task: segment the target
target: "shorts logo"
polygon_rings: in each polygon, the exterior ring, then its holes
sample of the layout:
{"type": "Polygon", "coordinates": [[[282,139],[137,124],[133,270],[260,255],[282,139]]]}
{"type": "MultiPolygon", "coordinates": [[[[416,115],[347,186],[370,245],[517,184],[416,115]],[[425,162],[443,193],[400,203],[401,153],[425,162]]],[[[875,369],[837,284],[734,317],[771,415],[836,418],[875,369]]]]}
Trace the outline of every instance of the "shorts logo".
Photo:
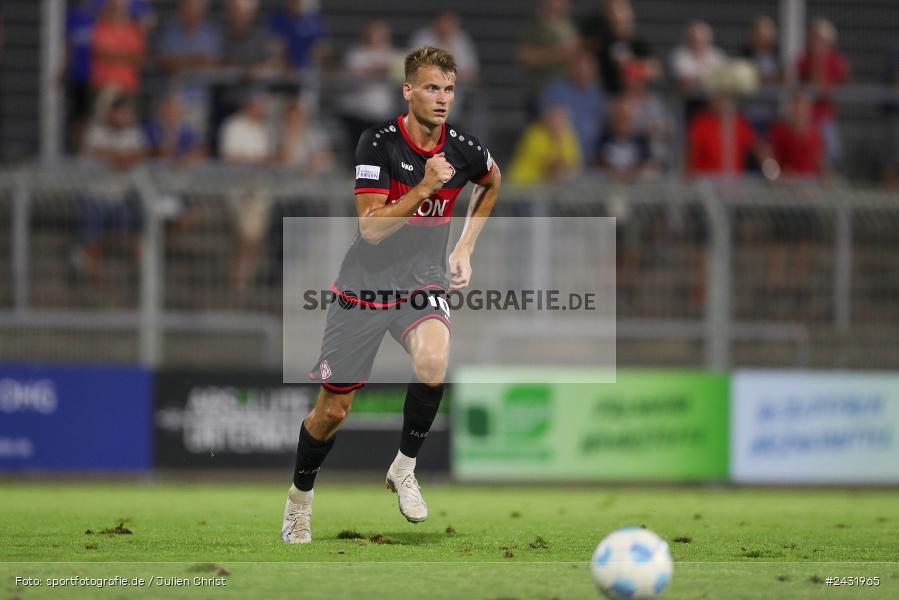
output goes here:
{"type": "Polygon", "coordinates": [[[320,363],[320,372],[322,380],[326,380],[332,376],[332,371],[326,359],[320,363]]]}
{"type": "Polygon", "coordinates": [[[378,180],[380,177],[380,173],[381,167],[373,165],[356,165],[356,179],[365,179],[378,180]]]}

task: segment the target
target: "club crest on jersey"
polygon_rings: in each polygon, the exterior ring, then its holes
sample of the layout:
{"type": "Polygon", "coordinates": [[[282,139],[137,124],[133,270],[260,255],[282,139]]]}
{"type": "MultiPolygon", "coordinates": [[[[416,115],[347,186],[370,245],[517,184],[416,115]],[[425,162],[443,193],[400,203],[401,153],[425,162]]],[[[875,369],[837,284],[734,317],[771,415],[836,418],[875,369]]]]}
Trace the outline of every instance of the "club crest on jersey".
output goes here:
{"type": "Polygon", "coordinates": [[[326,359],[320,363],[320,372],[322,380],[326,380],[332,376],[332,371],[326,359]]]}
{"type": "Polygon", "coordinates": [[[449,163],[450,173],[451,171],[450,178],[446,180],[448,181],[454,177],[456,173],[456,171],[452,164],[450,164],[449,163]]]}

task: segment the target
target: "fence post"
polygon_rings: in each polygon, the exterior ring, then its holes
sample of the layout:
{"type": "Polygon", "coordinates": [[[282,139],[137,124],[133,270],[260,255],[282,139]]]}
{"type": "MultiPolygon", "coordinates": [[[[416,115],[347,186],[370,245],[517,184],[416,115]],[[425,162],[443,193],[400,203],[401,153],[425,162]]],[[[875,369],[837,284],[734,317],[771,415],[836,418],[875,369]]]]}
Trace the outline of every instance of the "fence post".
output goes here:
{"type": "Polygon", "coordinates": [[[148,368],[155,368],[161,363],[162,323],[162,282],[163,272],[162,257],[164,238],[161,215],[157,209],[156,192],[146,168],[139,168],[133,175],[134,187],[140,197],[144,218],[144,225],[141,244],[140,288],[139,335],[139,357],[141,364],[148,368]]]}
{"type": "Polygon", "coordinates": [[[13,279],[12,283],[14,308],[16,312],[24,312],[28,309],[29,289],[28,274],[29,270],[30,218],[30,191],[23,179],[17,178],[15,185],[13,199],[13,217],[11,221],[11,248],[13,279]]]}
{"type": "Polygon", "coordinates": [[[841,195],[836,210],[835,228],[834,287],[834,328],[837,333],[846,334],[850,331],[851,323],[851,291],[852,247],[853,242],[852,227],[852,214],[850,205],[841,195]]]}
{"type": "Polygon", "coordinates": [[[65,61],[65,3],[54,0],[43,0],[41,5],[40,72],[40,118],[41,132],[40,149],[42,159],[46,162],[58,158],[62,150],[63,124],[60,116],[63,106],[63,98],[59,87],[56,83],[65,61]]]}
{"type": "Polygon", "coordinates": [[[732,243],[729,217],[727,208],[716,194],[709,182],[699,187],[700,197],[708,219],[710,239],[706,261],[704,347],[704,365],[708,370],[723,371],[730,367],[731,317],[731,247],[732,243]]]}

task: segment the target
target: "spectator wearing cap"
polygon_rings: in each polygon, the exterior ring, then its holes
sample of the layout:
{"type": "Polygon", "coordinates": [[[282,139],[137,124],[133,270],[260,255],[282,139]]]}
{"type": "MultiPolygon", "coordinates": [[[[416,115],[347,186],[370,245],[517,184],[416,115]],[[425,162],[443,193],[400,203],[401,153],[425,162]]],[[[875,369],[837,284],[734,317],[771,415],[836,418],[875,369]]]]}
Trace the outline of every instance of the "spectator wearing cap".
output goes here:
{"type": "Polygon", "coordinates": [[[285,0],[283,7],[274,11],[269,20],[269,30],[275,37],[277,44],[277,53],[280,63],[289,71],[302,71],[316,66],[324,62],[327,52],[325,42],[327,38],[327,30],[313,0],[285,0]]]}
{"type": "Polygon", "coordinates": [[[836,47],[837,30],[828,19],[816,18],[810,28],[807,47],[797,62],[797,71],[800,81],[811,86],[815,95],[814,108],[814,115],[824,139],[826,159],[833,164],[842,158],[842,144],[836,122],[836,113],[832,98],[832,91],[848,81],[850,75],[848,63],[836,47]]]}
{"type": "Polygon", "coordinates": [[[91,53],[90,78],[92,90],[98,94],[108,88],[129,95],[136,94],[140,88],[140,69],[145,59],[146,43],[144,31],[131,17],[127,0],[108,0],[92,32],[91,39],[91,53]]]}
{"type": "Polygon", "coordinates": [[[596,77],[596,66],[592,55],[584,49],[579,49],[570,62],[565,75],[550,82],[540,95],[539,104],[541,110],[556,105],[565,105],[569,115],[577,115],[573,120],[573,126],[577,135],[582,159],[585,165],[591,163],[601,131],[601,127],[605,119],[605,100],[596,77]]]}
{"type": "Polygon", "coordinates": [[[575,177],[581,170],[582,160],[579,143],[566,106],[560,104],[545,107],[540,118],[525,129],[518,143],[511,162],[510,179],[512,183],[523,185],[564,181],[575,177]]]}

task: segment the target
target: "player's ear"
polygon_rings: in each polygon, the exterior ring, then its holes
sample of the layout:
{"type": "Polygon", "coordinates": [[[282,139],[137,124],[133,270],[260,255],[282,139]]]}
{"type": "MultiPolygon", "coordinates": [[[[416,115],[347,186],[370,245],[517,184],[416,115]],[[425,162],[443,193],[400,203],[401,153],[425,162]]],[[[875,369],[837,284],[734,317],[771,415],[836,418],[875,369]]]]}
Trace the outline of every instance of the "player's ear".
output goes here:
{"type": "Polygon", "coordinates": [[[403,96],[406,101],[410,101],[412,92],[412,85],[408,82],[404,82],[403,87],[403,96]]]}

